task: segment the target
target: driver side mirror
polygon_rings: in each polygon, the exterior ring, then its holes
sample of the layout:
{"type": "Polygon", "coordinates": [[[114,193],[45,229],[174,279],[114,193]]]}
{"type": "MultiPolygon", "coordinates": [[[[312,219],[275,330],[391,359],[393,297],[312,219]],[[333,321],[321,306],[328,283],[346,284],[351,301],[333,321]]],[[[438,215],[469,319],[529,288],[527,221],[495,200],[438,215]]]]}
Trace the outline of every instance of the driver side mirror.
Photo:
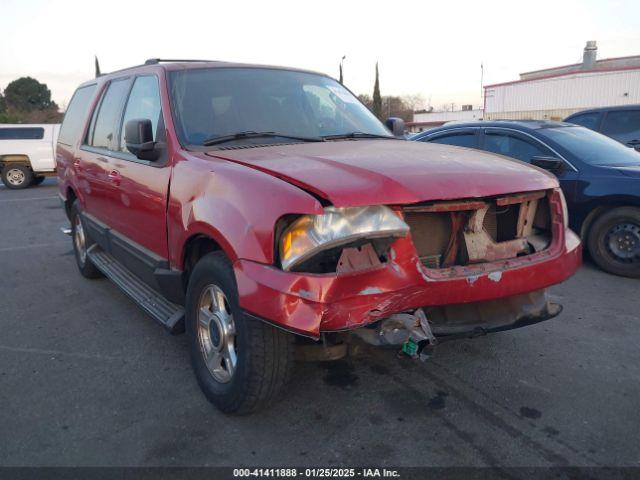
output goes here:
{"type": "Polygon", "coordinates": [[[400,118],[396,117],[389,117],[385,122],[385,126],[389,129],[394,136],[399,137],[404,136],[405,126],[404,120],[400,118]]]}
{"type": "Polygon", "coordinates": [[[125,124],[125,141],[127,150],[140,159],[145,160],[154,161],[159,158],[159,151],[153,139],[153,132],[151,120],[147,119],[132,119],[125,124]]]}
{"type": "Polygon", "coordinates": [[[565,168],[564,162],[560,159],[555,157],[545,156],[534,156],[531,160],[531,164],[555,174],[559,174],[563,172],[565,168]]]}

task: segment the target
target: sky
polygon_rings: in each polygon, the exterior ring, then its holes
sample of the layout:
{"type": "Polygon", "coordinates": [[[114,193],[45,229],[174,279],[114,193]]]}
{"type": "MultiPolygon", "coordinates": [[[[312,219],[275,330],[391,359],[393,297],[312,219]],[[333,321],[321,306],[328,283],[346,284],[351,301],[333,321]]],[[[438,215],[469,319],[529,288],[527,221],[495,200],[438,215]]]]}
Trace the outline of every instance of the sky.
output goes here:
{"type": "Polygon", "coordinates": [[[344,84],[357,94],[372,93],[376,65],[379,61],[381,94],[386,95],[422,95],[426,103],[437,110],[454,102],[456,110],[463,104],[481,105],[481,63],[484,67],[484,84],[515,80],[520,72],[580,62],[586,40],[598,41],[598,59],[640,54],[640,0],[580,1],[576,0],[500,1],[437,1],[267,0],[258,1],[136,0],[0,0],[0,90],[19,76],[31,76],[48,85],[56,102],[64,109],[77,85],[94,76],[94,55],[98,56],[103,73],[142,63],[148,58],[197,58],[290,66],[318,71],[338,77],[338,64],[344,55],[344,84]]]}

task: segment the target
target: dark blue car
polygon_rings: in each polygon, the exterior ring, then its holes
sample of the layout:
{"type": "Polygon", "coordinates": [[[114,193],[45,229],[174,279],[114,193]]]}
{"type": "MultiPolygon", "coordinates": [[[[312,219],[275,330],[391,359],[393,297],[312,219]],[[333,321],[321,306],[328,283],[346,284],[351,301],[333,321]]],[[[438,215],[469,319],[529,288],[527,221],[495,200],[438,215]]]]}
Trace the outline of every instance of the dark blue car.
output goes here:
{"type": "Polygon", "coordinates": [[[640,277],[640,156],[637,152],[610,138],[583,127],[566,123],[542,121],[488,121],[489,122],[454,123],[419,133],[410,139],[417,141],[431,142],[478,149],[505,155],[550,171],[558,177],[569,207],[571,228],[580,234],[586,247],[594,260],[602,269],[611,273],[631,277],[640,277]]]}
{"type": "Polygon", "coordinates": [[[627,146],[635,149],[640,152],[640,105],[623,105],[625,106],[606,107],[586,110],[575,113],[565,119],[564,122],[580,125],[603,134],[612,138],[627,146]]]}

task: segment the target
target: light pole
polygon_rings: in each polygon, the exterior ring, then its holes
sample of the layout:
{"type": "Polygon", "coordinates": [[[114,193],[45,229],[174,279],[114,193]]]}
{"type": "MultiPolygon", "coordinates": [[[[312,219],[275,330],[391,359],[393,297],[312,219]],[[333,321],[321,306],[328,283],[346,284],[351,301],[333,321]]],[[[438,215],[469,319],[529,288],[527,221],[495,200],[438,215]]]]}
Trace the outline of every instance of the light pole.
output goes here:
{"type": "Polygon", "coordinates": [[[346,58],[346,55],[344,55],[341,60],[339,66],[339,80],[340,84],[343,84],[343,63],[346,58]]]}

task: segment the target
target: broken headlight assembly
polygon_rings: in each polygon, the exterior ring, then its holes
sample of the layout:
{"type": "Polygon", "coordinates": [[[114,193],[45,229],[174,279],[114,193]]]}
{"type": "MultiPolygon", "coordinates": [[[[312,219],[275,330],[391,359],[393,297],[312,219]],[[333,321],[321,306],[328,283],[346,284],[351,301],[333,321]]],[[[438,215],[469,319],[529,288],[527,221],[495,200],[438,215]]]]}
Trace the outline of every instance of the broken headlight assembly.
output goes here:
{"type": "Polygon", "coordinates": [[[287,271],[296,270],[322,252],[332,251],[337,252],[343,247],[360,244],[364,241],[380,239],[393,239],[406,236],[409,231],[409,226],[391,208],[384,206],[346,207],[344,208],[326,207],[322,215],[304,215],[297,218],[284,229],[279,240],[279,257],[282,268],[287,271]]]}

